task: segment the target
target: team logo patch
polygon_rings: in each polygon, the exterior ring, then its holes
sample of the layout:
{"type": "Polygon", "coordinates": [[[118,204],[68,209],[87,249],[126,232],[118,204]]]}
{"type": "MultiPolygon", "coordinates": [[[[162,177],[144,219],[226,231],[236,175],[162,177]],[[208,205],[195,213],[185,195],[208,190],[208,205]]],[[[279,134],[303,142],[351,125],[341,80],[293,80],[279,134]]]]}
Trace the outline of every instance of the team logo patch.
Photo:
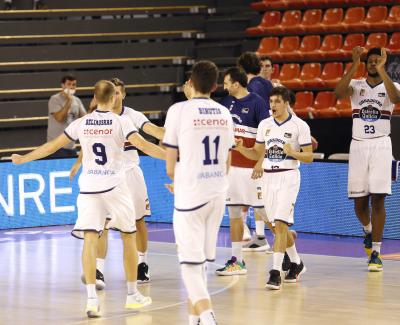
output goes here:
{"type": "Polygon", "coordinates": [[[385,97],[386,95],[386,93],[382,92],[383,93],[378,93],[378,97],[385,97]]]}
{"type": "Polygon", "coordinates": [[[287,138],[291,138],[292,136],[292,134],[290,133],[284,133],[284,137],[287,138]]]}
{"type": "Polygon", "coordinates": [[[370,105],[367,106],[360,109],[359,116],[363,121],[370,122],[374,122],[380,119],[381,118],[381,114],[380,110],[370,105]]]}
{"type": "Polygon", "coordinates": [[[274,162],[278,162],[282,161],[286,158],[286,154],[284,153],[283,148],[282,148],[277,145],[273,145],[275,146],[270,147],[267,152],[267,157],[269,161],[274,162]]]}
{"type": "Polygon", "coordinates": [[[249,108],[242,108],[241,112],[244,114],[250,113],[249,112],[249,108]]]}
{"type": "Polygon", "coordinates": [[[266,129],[265,134],[265,136],[268,136],[270,132],[270,129],[266,129]]]}
{"type": "Polygon", "coordinates": [[[363,96],[364,96],[365,92],[365,89],[361,88],[360,90],[360,94],[358,95],[363,96]]]}

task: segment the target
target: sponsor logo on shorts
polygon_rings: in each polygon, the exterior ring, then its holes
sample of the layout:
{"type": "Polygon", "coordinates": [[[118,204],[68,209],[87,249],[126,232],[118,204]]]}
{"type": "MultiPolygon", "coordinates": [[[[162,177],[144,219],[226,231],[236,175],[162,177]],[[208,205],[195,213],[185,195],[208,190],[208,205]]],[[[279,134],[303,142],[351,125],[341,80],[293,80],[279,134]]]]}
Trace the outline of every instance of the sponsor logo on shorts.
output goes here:
{"type": "Polygon", "coordinates": [[[367,192],[363,190],[364,191],[350,191],[349,194],[363,194],[367,192]]]}
{"type": "Polygon", "coordinates": [[[145,201],[145,208],[148,212],[150,209],[150,205],[148,197],[145,201]]]}
{"type": "Polygon", "coordinates": [[[257,197],[260,201],[262,198],[262,192],[261,187],[257,187],[257,197]]]}

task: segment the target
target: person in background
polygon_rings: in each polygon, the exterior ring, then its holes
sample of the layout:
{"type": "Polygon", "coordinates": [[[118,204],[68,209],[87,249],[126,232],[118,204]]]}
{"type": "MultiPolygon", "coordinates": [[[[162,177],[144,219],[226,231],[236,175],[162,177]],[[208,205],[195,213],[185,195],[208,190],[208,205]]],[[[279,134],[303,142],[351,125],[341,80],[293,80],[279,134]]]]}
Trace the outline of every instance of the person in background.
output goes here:
{"type": "MultiPolygon", "coordinates": [[[[47,9],[47,5],[41,0],[33,0],[32,9],[35,10],[40,10],[47,9]]],[[[14,4],[13,0],[4,0],[4,10],[15,10],[14,4]]]]}

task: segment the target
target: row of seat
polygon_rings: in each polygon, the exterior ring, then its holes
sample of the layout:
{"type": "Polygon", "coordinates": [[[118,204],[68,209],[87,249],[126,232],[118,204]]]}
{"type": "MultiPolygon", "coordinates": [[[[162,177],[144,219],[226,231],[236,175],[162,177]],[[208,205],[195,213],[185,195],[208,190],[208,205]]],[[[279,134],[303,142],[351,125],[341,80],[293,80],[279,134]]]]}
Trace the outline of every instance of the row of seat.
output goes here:
{"type": "Polygon", "coordinates": [[[292,9],[315,8],[338,7],[355,6],[385,5],[383,4],[389,5],[394,3],[394,0],[264,0],[260,1],[251,3],[251,7],[255,10],[261,11],[268,10],[279,10],[292,9]]]}
{"type": "MultiPolygon", "coordinates": [[[[345,69],[342,62],[330,62],[325,64],[323,69],[321,63],[307,63],[300,67],[300,64],[292,63],[294,64],[283,64],[277,77],[284,86],[291,89],[319,89],[328,88],[333,89],[346,72],[347,73],[352,64],[351,62],[346,64],[345,69]]],[[[364,62],[362,62],[359,67],[353,78],[356,79],[364,77],[366,73],[364,62]]]]}
{"type": "Polygon", "coordinates": [[[374,6],[369,8],[368,13],[364,7],[354,7],[347,9],[345,14],[343,8],[329,8],[323,12],[321,9],[310,9],[305,11],[303,15],[301,10],[287,10],[282,14],[278,11],[269,11],[265,13],[261,22],[258,26],[247,28],[246,32],[250,35],[281,35],[305,33],[342,33],[355,32],[361,30],[366,32],[399,30],[400,26],[400,6],[393,6],[388,14],[388,6],[374,6]]]}
{"type": "MultiPolygon", "coordinates": [[[[296,102],[293,108],[295,113],[302,118],[308,119],[319,118],[329,118],[352,117],[352,111],[349,98],[338,100],[333,92],[329,91],[324,91],[318,92],[314,99],[314,93],[309,91],[296,92],[296,102]]],[[[400,115],[400,106],[397,104],[393,114],[400,115]]]]}
{"type": "Polygon", "coordinates": [[[351,34],[347,35],[344,41],[342,34],[333,34],[324,36],[321,44],[321,35],[308,35],[301,38],[298,36],[287,36],[280,39],[277,37],[267,37],[262,39],[256,52],[260,55],[268,55],[275,60],[303,60],[312,61],[324,59],[335,60],[342,60],[351,57],[352,49],[357,46],[361,46],[366,48],[381,47],[387,48],[391,54],[396,54],[400,53],[400,33],[396,32],[391,35],[390,40],[387,33],[372,33],[368,35],[367,40],[364,34],[351,34]]]}

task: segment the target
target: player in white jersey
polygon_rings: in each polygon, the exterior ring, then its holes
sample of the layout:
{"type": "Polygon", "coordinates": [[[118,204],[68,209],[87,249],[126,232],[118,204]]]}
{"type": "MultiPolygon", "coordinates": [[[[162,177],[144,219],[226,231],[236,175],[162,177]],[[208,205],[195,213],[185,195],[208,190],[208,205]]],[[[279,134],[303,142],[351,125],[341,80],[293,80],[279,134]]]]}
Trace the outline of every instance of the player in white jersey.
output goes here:
{"type": "Polygon", "coordinates": [[[369,259],[368,271],[378,272],[383,270],[382,261],[380,255],[381,244],[386,216],[385,205],[385,196],[391,194],[391,178],[392,148],[390,136],[390,120],[394,105],[400,102],[400,84],[392,82],[385,70],[386,52],[383,48],[373,48],[368,51],[366,67],[368,73],[367,78],[356,80],[352,78],[360,64],[360,58],[365,49],[358,46],[352,50],[353,63],[349,71],[338,83],[335,90],[336,95],[339,99],[350,96],[353,113],[353,120],[352,139],[349,157],[348,192],[349,198],[354,199],[355,213],[363,226],[364,234],[364,247],[369,259]],[[371,211],[369,206],[371,200],[371,211]]]}
{"type": "Polygon", "coordinates": [[[226,193],[228,186],[227,174],[230,162],[230,150],[234,145],[233,122],[228,109],[210,99],[210,93],[216,89],[218,70],[214,63],[207,61],[200,61],[194,65],[190,79],[186,86],[193,87],[193,98],[189,100],[175,104],[168,109],[165,125],[166,130],[163,142],[166,147],[167,162],[167,173],[174,182],[174,212],[173,221],[175,238],[178,248],[178,255],[181,266],[182,278],[189,295],[189,324],[198,324],[211,325],[216,323],[211,304],[210,296],[207,289],[205,263],[215,260],[217,236],[224,212],[226,193]]]}
{"type": "Polygon", "coordinates": [[[114,216],[114,227],[121,232],[124,249],[124,262],[128,291],[125,307],[131,309],[138,309],[147,305],[151,304],[151,298],[142,296],[137,289],[136,281],[137,277],[137,253],[135,237],[136,228],[132,214],[134,209],[125,178],[125,173],[122,148],[126,139],[145,152],[159,158],[165,158],[165,152],[157,146],[150,144],[145,144],[143,139],[129,120],[123,119],[109,110],[115,103],[115,86],[108,81],[102,80],[95,85],[95,95],[98,105],[98,110],[75,121],[68,126],[63,134],[26,155],[12,155],[12,161],[17,164],[24,163],[46,157],[69,142],[79,140],[84,153],[83,162],[83,168],[79,181],[80,193],[77,200],[78,218],[72,232],[73,237],[84,238],[84,244],[82,256],[83,269],[85,277],[88,296],[86,311],[88,317],[100,317],[100,307],[95,288],[96,272],[96,254],[99,234],[103,231],[105,220],[108,213],[114,216]]]}
{"type": "MultiPolygon", "coordinates": [[[[140,163],[138,152],[136,147],[126,141],[124,145],[124,151],[126,174],[126,178],[129,185],[130,192],[135,208],[137,233],[136,238],[139,258],[138,261],[138,283],[145,283],[150,281],[149,267],[147,263],[147,257],[148,235],[145,221],[145,217],[151,215],[146,185],[142,171],[139,165],[140,163]]],[[[156,138],[162,140],[164,133],[164,128],[157,126],[150,122],[144,114],[123,105],[123,101],[126,95],[124,83],[119,78],[114,78],[110,80],[115,86],[116,90],[116,100],[113,112],[126,118],[130,119],[135,127],[156,138]]],[[[105,229],[99,240],[97,260],[96,281],[96,289],[101,290],[105,288],[104,270],[105,258],[107,254],[108,238],[108,230],[105,229]]],[[[71,169],[71,175],[73,175],[79,170],[82,154],[71,169]]]]}
{"type": "Polygon", "coordinates": [[[263,197],[268,219],[274,225],[275,233],[273,260],[273,265],[266,287],[272,289],[281,289],[281,273],[285,250],[288,254],[292,264],[283,281],[290,283],[297,282],[298,276],[306,270],[303,263],[297,253],[292,233],[289,228],[294,222],[293,212],[300,186],[300,175],[299,168],[300,162],[311,163],[313,159],[310,129],[306,123],[297,117],[292,115],[288,112],[289,94],[285,87],[275,87],[270,94],[270,104],[273,116],[264,120],[258,126],[256,142],[253,148],[244,148],[239,141],[236,149],[250,159],[258,160],[252,177],[259,178],[265,173],[263,180],[263,197]]]}

